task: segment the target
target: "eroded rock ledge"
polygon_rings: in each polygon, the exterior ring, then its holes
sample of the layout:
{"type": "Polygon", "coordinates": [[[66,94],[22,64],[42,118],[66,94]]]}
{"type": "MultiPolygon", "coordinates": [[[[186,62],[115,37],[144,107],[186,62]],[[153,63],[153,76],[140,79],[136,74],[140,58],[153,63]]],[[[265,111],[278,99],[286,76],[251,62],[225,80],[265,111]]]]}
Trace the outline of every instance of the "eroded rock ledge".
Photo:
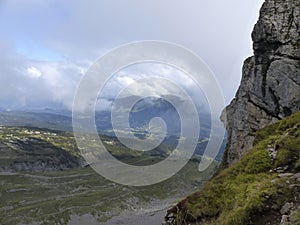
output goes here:
{"type": "Polygon", "coordinates": [[[300,0],[266,0],[261,9],[259,19],[252,33],[254,56],[246,59],[244,63],[241,83],[235,97],[223,113],[221,117],[228,131],[228,139],[227,150],[224,157],[223,164],[230,164],[238,160],[252,147],[254,138],[254,133],[258,130],[274,122],[300,110],[300,4],[300,0]]]}

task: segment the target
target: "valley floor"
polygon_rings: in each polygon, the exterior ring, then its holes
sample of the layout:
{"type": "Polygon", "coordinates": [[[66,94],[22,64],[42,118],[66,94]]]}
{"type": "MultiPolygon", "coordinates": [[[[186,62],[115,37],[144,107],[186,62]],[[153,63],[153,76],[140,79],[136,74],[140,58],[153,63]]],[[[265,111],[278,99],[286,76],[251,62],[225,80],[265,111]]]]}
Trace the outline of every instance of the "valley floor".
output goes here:
{"type": "Polygon", "coordinates": [[[159,184],[143,187],[129,187],[116,184],[106,180],[96,173],[90,168],[80,168],[61,171],[35,172],[4,172],[0,173],[0,225],[41,224],[45,225],[66,224],[70,225],[77,224],[80,220],[84,224],[142,224],[158,224],[162,224],[166,210],[173,204],[188,194],[195,191],[202,185],[203,179],[205,180],[212,174],[200,174],[197,169],[198,163],[190,161],[187,165],[181,172],[168,180],[159,184]]]}

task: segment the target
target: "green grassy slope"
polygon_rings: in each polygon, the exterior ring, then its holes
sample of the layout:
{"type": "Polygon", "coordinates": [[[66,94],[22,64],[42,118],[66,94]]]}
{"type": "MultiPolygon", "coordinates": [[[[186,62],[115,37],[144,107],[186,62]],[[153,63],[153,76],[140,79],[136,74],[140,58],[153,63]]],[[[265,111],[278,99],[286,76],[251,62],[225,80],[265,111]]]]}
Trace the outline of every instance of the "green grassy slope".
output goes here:
{"type": "Polygon", "coordinates": [[[6,127],[0,126],[0,171],[42,171],[81,167],[79,166],[83,160],[76,146],[75,140],[69,132],[56,131],[36,128],[16,127],[6,127]]]}
{"type": "Polygon", "coordinates": [[[166,219],[170,222],[167,224],[176,224],[180,225],[189,224],[222,225],[241,225],[254,224],[261,225],[270,224],[274,225],[279,224],[283,214],[289,214],[282,211],[282,207],[288,202],[292,203],[295,209],[292,215],[287,215],[289,222],[284,224],[296,225],[300,223],[300,215],[298,206],[300,205],[300,178],[298,178],[300,170],[300,112],[291,116],[265,128],[258,132],[253,149],[250,150],[248,154],[239,161],[228,168],[222,171],[204,186],[202,190],[191,195],[169,210],[166,219]]]}

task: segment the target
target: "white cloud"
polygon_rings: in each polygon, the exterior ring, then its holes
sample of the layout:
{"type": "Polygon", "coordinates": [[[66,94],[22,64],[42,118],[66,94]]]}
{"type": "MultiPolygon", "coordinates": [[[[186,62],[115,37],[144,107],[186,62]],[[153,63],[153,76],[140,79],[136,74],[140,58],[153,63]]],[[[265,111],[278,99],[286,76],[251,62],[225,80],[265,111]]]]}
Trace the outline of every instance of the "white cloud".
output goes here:
{"type": "MultiPolygon", "coordinates": [[[[188,4],[184,1],[175,1],[169,0],[163,1],[155,0],[150,2],[137,0],[119,1],[116,5],[113,1],[93,0],[87,3],[83,1],[69,1],[63,0],[58,2],[46,0],[5,0],[0,3],[1,8],[0,21],[1,30],[0,34],[1,38],[14,44],[21,42],[31,50],[28,39],[32,45],[41,46],[59,53],[64,60],[51,62],[30,60],[29,56],[18,55],[13,48],[4,51],[0,41],[0,101],[15,105],[46,104],[50,102],[71,108],[73,97],[80,78],[88,66],[106,51],[119,45],[132,41],[148,39],[171,41],[187,47],[203,58],[214,72],[222,85],[227,102],[231,100],[240,81],[242,61],[251,53],[250,33],[258,17],[258,12],[263,0],[255,1],[251,0],[205,1],[192,0],[188,4]]],[[[138,78],[154,75],[162,76],[175,81],[187,89],[192,96],[199,98],[199,91],[186,75],[162,65],[152,65],[147,67],[137,67],[120,72],[119,77],[112,80],[102,95],[108,97],[112,96],[138,78]]],[[[137,94],[147,90],[160,90],[163,95],[168,91],[168,88],[157,83],[150,85],[143,90],[137,89],[133,92],[137,94]]]]}
{"type": "Polygon", "coordinates": [[[203,58],[216,75],[225,93],[226,101],[229,102],[233,96],[239,84],[241,76],[241,67],[245,58],[252,54],[250,35],[254,25],[258,17],[259,8],[264,0],[255,1],[249,0],[242,1],[236,0],[229,0],[224,2],[215,0],[209,1],[204,1],[192,0],[188,4],[184,1],[175,1],[169,0],[163,1],[155,0],[150,3],[144,1],[134,0],[129,0],[115,4],[111,2],[99,0],[100,1],[90,1],[89,4],[79,1],[64,1],[65,5],[69,10],[69,19],[57,27],[53,33],[55,41],[51,41],[52,47],[64,52],[73,59],[84,58],[94,59],[100,55],[96,55],[97,50],[110,49],[125,43],[138,40],[161,40],[174,42],[187,47],[203,58]]]}
{"type": "Polygon", "coordinates": [[[74,94],[76,90],[79,81],[85,70],[84,68],[74,63],[65,61],[53,62],[30,60],[23,56],[16,53],[13,48],[3,45],[0,41],[0,60],[2,63],[0,69],[0,99],[1,107],[12,108],[10,109],[26,108],[37,107],[37,108],[53,106],[58,107],[58,106],[70,109],[72,108],[74,94]]]}
{"type": "Polygon", "coordinates": [[[37,78],[41,77],[42,74],[41,71],[39,71],[36,67],[32,66],[28,68],[27,69],[27,75],[31,78],[37,78]]]}
{"type": "Polygon", "coordinates": [[[197,107],[202,107],[207,104],[205,97],[202,92],[192,79],[189,78],[184,72],[166,64],[158,63],[148,63],[141,63],[132,65],[123,69],[117,73],[108,81],[100,94],[97,104],[97,109],[101,108],[101,107],[106,109],[111,106],[111,102],[107,102],[103,101],[103,98],[108,99],[114,99],[122,92],[124,88],[130,86],[122,97],[128,97],[132,95],[137,96],[157,96],[176,95],[180,97],[180,93],[178,88],[182,89],[189,94],[194,101],[197,107]],[[147,79],[147,82],[143,82],[143,84],[135,85],[138,80],[144,80],[147,79]],[[166,80],[172,83],[176,85],[170,85],[166,80]],[[159,76],[162,80],[156,80],[159,76]]]}
{"type": "Polygon", "coordinates": [[[118,76],[115,78],[120,85],[120,86],[125,87],[123,86],[127,86],[134,82],[134,79],[128,76],[118,76]]]}
{"type": "Polygon", "coordinates": [[[95,108],[96,106],[96,111],[109,111],[111,110],[113,101],[111,100],[106,99],[102,98],[98,100],[96,105],[95,108]]]}
{"type": "Polygon", "coordinates": [[[53,102],[63,104],[66,108],[70,109],[72,108],[73,100],[76,90],[78,84],[84,72],[83,68],[75,64],[68,62],[39,62],[39,67],[43,74],[42,78],[44,87],[52,94],[50,96],[53,102]]]}

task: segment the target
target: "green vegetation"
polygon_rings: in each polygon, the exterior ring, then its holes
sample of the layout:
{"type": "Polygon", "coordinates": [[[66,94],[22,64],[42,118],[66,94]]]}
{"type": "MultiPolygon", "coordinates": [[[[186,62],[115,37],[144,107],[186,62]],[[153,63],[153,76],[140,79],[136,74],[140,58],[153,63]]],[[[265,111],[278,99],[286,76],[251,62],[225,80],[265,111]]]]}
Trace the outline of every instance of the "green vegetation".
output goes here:
{"type": "MultiPolygon", "coordinates": [[[[171,218],[170,223],[179,225],[190,224],[219,225],[267,224],[268,221],[272,224],[279,224],[281,216],[279,212],[284,203],[291,201],[296,203],[300,201],[299,186],[296,182],[299,182],[289,176],[279,176],[280,173],[298,173],[300,170],[299,164],[300,154],[300,112],[261,130],[257,134],[254,146],[242,159],[228,168],[222,171],[210,181],[204,185],[202,190],[191,195],[179,203],[179,204],[168,211],[167,218],[171,218]]],[[[292,224],[300,224],[300,215],[299,212],[291,216],[292,224]]]]}
{"type": "Polygon", "coordinates": [[[71,134],[66,132],[48,130],[44,129],[20,127],[0,127],[0,171],[22,171],[45,170],[43,171],[79,167],[82,161],[79,151],[77,150],[75,141],[71,134]]]}
{"type": "Polygon", "coordinates": [[[198,166],[198,162],[189,162],[185,168],[173,177],[166,181],[155,185],[143,187],[129,187],[116,184],[105,179],[96,173],[90,168],[82,168],[60,171],[38,172],[0,173],[0,225],[13,225],[22,222],[22,224],[30,224],[34,221],[39,221],[42,225],[65,224],[69,221],[72,215],[83,215],[88,214],[93,216],[99,221],[105,221],[125,210],[129,210],[133,211],[157,201],[158,206],[161,200],[178,198],[192,191],[195,191],[195,187],[201,185],[199,178],[208,179],[197,171],[198,166]]]}
{"type": "Polygon", "coordinates": [[[300,225],[300,211],[296,212],[294,212],[296,213],[291,216],[291,220],[290,221],[292,225],[300,225]]]}

